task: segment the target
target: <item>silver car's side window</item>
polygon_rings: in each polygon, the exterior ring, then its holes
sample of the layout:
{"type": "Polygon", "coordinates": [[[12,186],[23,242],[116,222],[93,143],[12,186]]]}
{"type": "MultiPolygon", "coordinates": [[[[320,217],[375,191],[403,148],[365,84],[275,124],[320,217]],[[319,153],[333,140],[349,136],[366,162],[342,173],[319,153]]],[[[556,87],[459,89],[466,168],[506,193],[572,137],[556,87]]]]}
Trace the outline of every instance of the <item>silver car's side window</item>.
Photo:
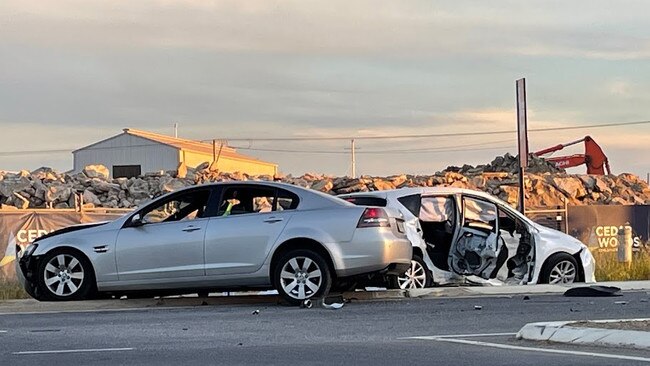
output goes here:
{"type": "Polygon", "coordinates": [[[224,191],[221,201],[219,205],[218,215],[223,217],[233,215],[270,212],[273,211],[276,199],[276,190],[271,188],[263,187],[227,187],[224,191]]]}
{"type": "Polygon", "coordinates": [[[148,224],[166,222],[191,220],[202,217],[205,213],[209,195],[209,191],[205,190],[203,191],[190,192],[176,197],[170,200],[165,201],[158,206],[154,207],[147,211],[142,213],[143,222],[148,224]]]}

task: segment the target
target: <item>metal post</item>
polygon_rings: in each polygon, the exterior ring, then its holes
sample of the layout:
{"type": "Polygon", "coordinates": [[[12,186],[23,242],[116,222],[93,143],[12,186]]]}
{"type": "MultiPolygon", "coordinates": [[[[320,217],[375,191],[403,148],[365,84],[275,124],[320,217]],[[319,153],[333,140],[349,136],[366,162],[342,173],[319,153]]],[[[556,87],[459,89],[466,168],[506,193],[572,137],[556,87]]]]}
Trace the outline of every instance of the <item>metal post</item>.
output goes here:
{"type": "Polygon", "coordinates": [[[212,161],[215,162],[216,160],[216,141],[214,138],[212,141],[212,157],[213,157],[212,161]]]}
{"type": "Polygon", "coordinates": [[[528,164],[528,148],[527,125],[526,85],[525,78],[516,80],[516,97],[517,113],[519,164],[519,203],[518,208],[521,213],[525,215],[525,169],[528,164]]]}
{"type": "Polygon", "coordinates": [[[632,229],[629,223],[627,223],[623,226],[619,227],[618,238],[617,236],[618,244],[618,249],[617,253],[618,261],[622,263],[626,263],[629,265],[632,261],[632,252],[633,242],[632,229]]]}
{"type": "Polygon", "coordinates": [[[178,123],[174,123],[174,137],[177,138],[178,138],[178,123]]]}
{"type": "Polygon", "coordinates": [[[650,171],[648,174],[647,172],[647,177],[646,181],[649,185],[650,183],[650,171]]]}
{"type": "Polygon", "coordinates": [[[352,168],[351,166],[352,172],[352,178],[356,178],[356,168],[355,149],[355,141],[353,138],[351,141],[351,158],[352,168]]]}

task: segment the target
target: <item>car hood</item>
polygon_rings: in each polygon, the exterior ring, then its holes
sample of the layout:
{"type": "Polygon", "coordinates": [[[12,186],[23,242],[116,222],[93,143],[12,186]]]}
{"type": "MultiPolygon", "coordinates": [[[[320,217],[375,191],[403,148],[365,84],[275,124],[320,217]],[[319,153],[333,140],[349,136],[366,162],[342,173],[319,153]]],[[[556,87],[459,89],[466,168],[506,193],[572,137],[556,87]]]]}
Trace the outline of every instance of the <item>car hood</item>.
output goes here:
{"type": "Polygon", "coordinates": [[[54,231],[40,237],[35,241],[40,241],[67,233],[91,228],[99,226],[106,225],[112,221],[103,221],[101,222],[89,223],[73,225],[60,229],[54,231]]]}
{"type": "Polygon", "coordinates": [[[549,249],[558,246],[570,251],[570,255],[576,253],[582,249],[587,249],[587,246],[575,238],[562,232],[543,226],[539,224],[535,224],[535,228],[536,228],[541,241],[536,244],[539,246],[543,246],[549,249]]]}

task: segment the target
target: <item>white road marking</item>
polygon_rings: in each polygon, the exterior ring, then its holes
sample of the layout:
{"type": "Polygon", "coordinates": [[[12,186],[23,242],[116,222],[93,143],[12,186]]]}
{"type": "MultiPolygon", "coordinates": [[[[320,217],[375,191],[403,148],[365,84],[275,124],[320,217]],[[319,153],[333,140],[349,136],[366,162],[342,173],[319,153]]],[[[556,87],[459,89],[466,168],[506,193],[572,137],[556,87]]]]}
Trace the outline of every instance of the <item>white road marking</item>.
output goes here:
{"type": "Polygon", "coordinates": [[[23,355],[46,354],[55,354],[76,353],[99,352],[112,352],[131,351],[136,348],[105,348],[103,349],[83,349],[61,350],[50,350],[32,351],[28,351],[14,352],[11,354],[18,355],[23,355]]]}
{"type": "Polygon", "coordinates": [[[504,349],[534,352],[549,353],[573,355],[614,359],[639,361],[646,362],[650,362],[650,358],[642,357],[620,355],[589,352],[567,350],[530,347],[512,345],[486,342],[470,340],[450,338],[449,336],[421,336],[419,337],[409,337],[410,339],[431,340],[435,341],[474,345],[504,349]]]}
{"type": "Polygon", "coordinates": [[[10,312],[0,313],[0,316],[25,315],[37,315],[60,314],[83,313],[96,313],[119,312],[135,312],[155,310],[166,310],[189,309],[194,309],[199,306],[175,306],[161,307],[154,306],[150,307],[126,308],[104,309],[94,309],[72,310],[74,309],[67,310],[45,311],[21,312],[10,312]]]}
{"type": "Polygon", "coordinates": [[[7,330],[0,330],[0,333],[7,333],[7,330]]]}
{"type": "Polygon", "coordinates": [[[507,333],[496,333],[462,334],[438,335],[434,336],[406,337],[399,339],[424,339],[431,340],[435,338],[461,338],[478,337],[501,336],[512,336],[518,334],[515,332],[511,332],[507,333]]]}

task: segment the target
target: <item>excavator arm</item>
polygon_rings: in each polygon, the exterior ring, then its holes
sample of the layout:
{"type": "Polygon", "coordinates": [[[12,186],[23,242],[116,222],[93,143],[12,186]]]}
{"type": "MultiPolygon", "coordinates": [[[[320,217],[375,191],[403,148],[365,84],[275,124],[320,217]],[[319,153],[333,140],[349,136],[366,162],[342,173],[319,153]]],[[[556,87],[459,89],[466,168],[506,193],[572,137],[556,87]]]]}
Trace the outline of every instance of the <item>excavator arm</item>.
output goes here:
{"type": "Polygon", "coordinates": [[[611,174],[607,156],[604,153],[602,149],[589,135],[584,138],[564,144],[560,144],[549,148],[538,151],[534,153],[537,157],[546,154],[561,150],[568,146],[574,145],[583,142],[585,146],[585,154],[576,154],[569,156],[550,157],[545,159],[553,163],[559,168],[567,168],[579,166],[583,164],[587,166],[587,174],[604,175],[606,170],[607,174],[611,174]]]}

